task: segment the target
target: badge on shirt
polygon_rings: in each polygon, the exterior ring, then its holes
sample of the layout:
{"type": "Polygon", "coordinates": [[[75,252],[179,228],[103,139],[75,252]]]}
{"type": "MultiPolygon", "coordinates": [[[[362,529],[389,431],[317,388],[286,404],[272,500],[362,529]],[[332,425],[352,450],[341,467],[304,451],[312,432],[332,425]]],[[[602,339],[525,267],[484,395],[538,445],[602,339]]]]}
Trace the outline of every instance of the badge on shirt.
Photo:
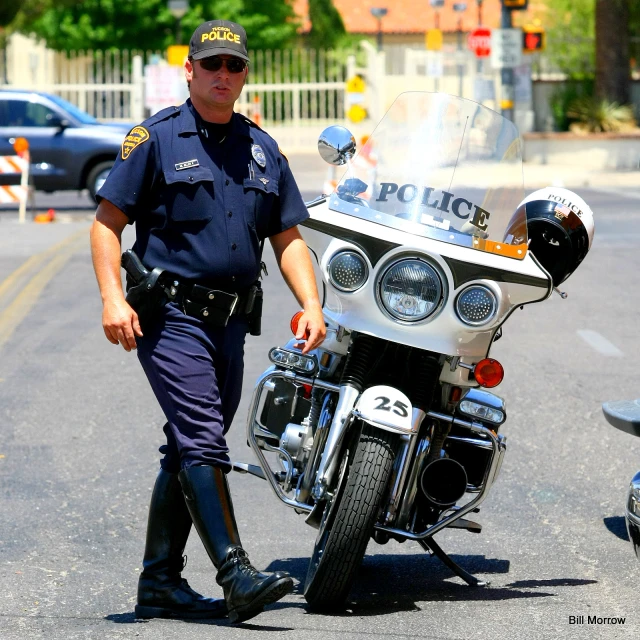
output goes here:
{"type": "Polygon", "coordinates": [[[126,160],[135,148],[150,139],[149,133],[143,126],[136,126],[129,132],[122,143],[121,156],[123,160],[126,160]]]}
{"type": "Polygon", "coordinates": [[[264,153],[260,145],[253,144],[251,148],[252,155],[254,159],[259,166],[264,169],[266,166],[266,158],[264,153]]]}
{"type": "Polygon", "coordinates": [[[175,170],[178,171],[190,168],[199,166],[199,163],[197,159],[194,159],[190,160],[178,163],[175,164],[175,170]]]}

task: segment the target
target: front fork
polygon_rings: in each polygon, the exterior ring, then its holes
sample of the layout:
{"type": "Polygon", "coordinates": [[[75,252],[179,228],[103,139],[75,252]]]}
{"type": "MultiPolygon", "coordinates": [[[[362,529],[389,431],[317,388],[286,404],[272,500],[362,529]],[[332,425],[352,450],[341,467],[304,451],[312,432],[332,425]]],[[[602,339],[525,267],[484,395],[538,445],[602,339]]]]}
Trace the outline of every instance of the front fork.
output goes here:
{"type": "Polygon", "coordinates": [[[316,480],[311,492],[315,502],[320,502],[325,496],[337,466],[338,458],[336,454],[339,449],[350,421],[349,417],[357,399],[360,394],[359,390],[348,384],[340,386],[339,397],[320,462],[316,475],[316,480]]]}

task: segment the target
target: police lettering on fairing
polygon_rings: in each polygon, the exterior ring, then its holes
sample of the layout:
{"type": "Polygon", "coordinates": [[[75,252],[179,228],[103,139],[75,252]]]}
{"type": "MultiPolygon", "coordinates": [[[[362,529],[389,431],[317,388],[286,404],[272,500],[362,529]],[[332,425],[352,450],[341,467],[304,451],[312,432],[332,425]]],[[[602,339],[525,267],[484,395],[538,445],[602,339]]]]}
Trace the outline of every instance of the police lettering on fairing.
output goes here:
{"type": "Polygon", "coordinates": [[[457,197],[453,193],[437,190],[431,187],[418,187],[413,184],[406,184],[399,187],[397,183],[383,182],[380,186],[380,193],[376,200],[378,202],[388,202],[388,196],[395,194],[399,201],[406,204],[414,201],[420,194],[420,205],[447,213],[451,212],[457,217],[463,220],[469,219],[473,211],[471,223],[480,230],[487,229],[490,212],[462,197],[457,197]],[[433,196],[434,191],[443,195],[437,197],[433,196]]]}

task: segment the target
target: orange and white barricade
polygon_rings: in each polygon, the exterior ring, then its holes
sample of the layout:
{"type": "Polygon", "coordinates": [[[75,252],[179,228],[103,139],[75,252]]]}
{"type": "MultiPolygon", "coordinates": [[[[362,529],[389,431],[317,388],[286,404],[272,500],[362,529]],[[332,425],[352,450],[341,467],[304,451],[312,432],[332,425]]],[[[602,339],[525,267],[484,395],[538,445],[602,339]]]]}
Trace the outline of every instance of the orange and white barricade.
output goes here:
{"type": "Polygon", "coordinates": [[[255,93],[253,97],[252,114],[252,119],[254,123],[260,127],[262,123],[261,116],[261,102],[259,94],[255,93]]]}
{"type": "Polygon", "coordinates": [[[19,203],[19,221],[24,224],[26,217],[26,207],[29,196],[29,174],[30,158],[28,147],[26,149],[16,141],[15,147],[18,155],[8,156],[0,156],[0,173],[4,176],[20,176],[20,183],[15,185],[0,185],[0,203],[5,204],[19,203]]]}

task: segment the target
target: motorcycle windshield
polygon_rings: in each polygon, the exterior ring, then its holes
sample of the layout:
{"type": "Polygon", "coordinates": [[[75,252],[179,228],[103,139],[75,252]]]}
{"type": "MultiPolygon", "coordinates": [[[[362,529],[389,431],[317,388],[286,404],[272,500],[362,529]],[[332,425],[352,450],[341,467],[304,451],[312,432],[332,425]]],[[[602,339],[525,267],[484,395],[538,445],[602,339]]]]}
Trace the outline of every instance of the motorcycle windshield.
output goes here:
{"type": "Polygon", "coordinates": [[[527,250],[525,207],[517,208],[524,197],[522,166],[522,143],[516,126],[499,114],[475,102],[446,94],[418,92],[407,92],[397,98],[357,155],[348,163],[347,170],[328,201],[331,209],[385,226],[448,243],[523,260],[527,250]]]}

